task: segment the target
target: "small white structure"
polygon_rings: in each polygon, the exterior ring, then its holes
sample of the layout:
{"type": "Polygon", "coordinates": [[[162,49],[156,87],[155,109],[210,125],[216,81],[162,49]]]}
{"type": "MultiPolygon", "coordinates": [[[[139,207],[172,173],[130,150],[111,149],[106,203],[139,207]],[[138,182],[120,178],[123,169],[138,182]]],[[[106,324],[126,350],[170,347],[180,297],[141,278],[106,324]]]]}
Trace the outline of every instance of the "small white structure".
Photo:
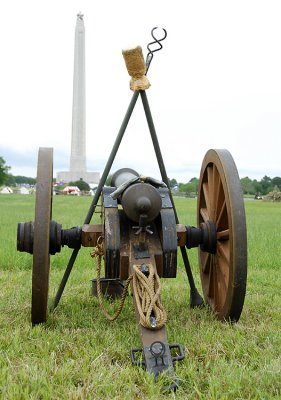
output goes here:
{"type": "Polygon", "coordinates": [[[29,190],[25,187],[23,186],[22,188],[21,186],[18,192],[20,194],[30,194],[29,190]]]}
{"type": "Polygon", "coordinates": [[[13,190],[9,187],[4,187],[0,192],[2,194],[12,194],[13,192],[13,190]]]}

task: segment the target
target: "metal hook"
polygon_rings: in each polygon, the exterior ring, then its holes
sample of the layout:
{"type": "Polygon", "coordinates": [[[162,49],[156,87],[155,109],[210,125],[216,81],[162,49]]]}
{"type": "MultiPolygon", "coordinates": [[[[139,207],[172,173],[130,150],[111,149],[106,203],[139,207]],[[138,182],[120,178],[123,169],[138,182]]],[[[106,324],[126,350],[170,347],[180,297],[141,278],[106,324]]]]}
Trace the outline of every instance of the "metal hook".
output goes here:
{"type": "Polygon", "coordinates": [[[161,50],[163,46],[162,45],[160,42],[162,42],[167,36],[167,32],[163,27],[162,30],[164,31],[164,35],[162,38],[158,39],[155,37],[154,32],[159,27],[154,27],[151,32],[151,35],[154,40],[155,41],[151,42],[147,45],[148,53],[146,59],[146,73],[147,73],[151,62],[154,54],[155,52],[161,50]],[[151,46],[155,45],[156,43],[158,46],[158,47],[152,50],[151,47],[151,46]]]}

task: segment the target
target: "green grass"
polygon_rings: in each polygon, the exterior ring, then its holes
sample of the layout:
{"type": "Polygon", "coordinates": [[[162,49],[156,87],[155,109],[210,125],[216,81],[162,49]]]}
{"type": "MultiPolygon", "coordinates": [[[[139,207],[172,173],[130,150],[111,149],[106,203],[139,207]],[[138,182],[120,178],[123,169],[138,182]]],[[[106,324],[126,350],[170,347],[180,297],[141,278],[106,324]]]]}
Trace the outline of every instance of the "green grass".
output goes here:
{"type": "MultiPolygon", "coordinates": [[[[0,200],[1,220],[0,245],[0,399],[158,399],[165,398],[192,399],[262,399],[281,398],[281,337],[280,333],[281,299],[280,293],[281,281],[280,267],[281,263],[281,205],[259,201],[245,201],[248,239],[248,276],[246,300],[240,321],[235,326],[218,322],[206,308],[193,310],[189,308],[189,290],[186,276],[180,258],[177,279],[163,280],[162,299],[169,316],[167,327],[169,343],[182,343],[186,355],[185,360],[176,366],[176,372],[181,381],[177,394],[161,394],[161,381],[155,384],[153,376],[130,364],[129,349],[140,345],[131,297],[126,300],[125,307],[119,319],[111,324],[105,320],[99,309],[97,300],[90,295],[90,281],[95,273],[94,263],[87,248],[81,250],[58,308],[50,315],[45,325],[31,328],[30,321],[31,278],[32,255],[16,252],[16,233],[17,223],[33,220],[34,210],[34,197],[19,195],[1,195],[0,200]]],[[[64,228],[81,225],[88,210],[90,198],[82,198],[58,196],[53,198],[53,218],[62,224],[64,228]]],[[[64,248],[60,254],[51,257],[50,298],[53,299],[72,250],[64,248]]],[[[196,200],[178,198],[175,202],[181,223],[196,225],[196,200]]],[[[200,287],[196,250],[190,250],[189,255],[198,287],[200,287]]]]}

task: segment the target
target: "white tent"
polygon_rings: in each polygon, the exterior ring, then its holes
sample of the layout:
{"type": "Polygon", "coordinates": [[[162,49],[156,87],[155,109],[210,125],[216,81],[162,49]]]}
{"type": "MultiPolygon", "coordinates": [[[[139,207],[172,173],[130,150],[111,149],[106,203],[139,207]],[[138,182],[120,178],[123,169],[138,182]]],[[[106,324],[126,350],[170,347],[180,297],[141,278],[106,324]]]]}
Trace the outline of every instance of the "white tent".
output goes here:
{"type": "Polygon", "coordinates": [[[25,187],[20,187],[19,192],[17,193],[22,194],[29,194],[30,193],[28,189],[25,187]]]}
{"type": "Polygon", "coordinates": [[[2,194],[9,194],[13,193],[13,190],[12,189],[8,187],[4,187],[0,192],[2,194]]]}

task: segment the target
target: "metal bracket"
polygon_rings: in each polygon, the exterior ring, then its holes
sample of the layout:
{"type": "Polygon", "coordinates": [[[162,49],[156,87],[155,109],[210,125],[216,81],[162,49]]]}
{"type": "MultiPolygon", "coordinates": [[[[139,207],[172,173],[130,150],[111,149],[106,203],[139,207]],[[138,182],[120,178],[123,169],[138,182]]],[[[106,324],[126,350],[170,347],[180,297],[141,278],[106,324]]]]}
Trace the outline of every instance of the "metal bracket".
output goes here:
{"type": "Polygon", "coordinates": [[[104,187],[102,191],[103,197],[103,207],[106,208],[117,208],[118,206],[117,199],[113,199],[111,195],[116,189],[115,187],[104,187]]]}
{"type": "Polygon", "coordinates": [[[172,344],[164,343],[160,341],[155,341],[148,347],[147,345],[143,348],[135,348],[131,349],[130,354],[132,364],[136,366],[141,366],[150,372],[154,374],[157,379],[158,374],[168,369],[173,369],[174,364],[176,361],[180,361],[184,359],[184,354],[183,350],[182,345],[178,344],[172,344]],[[136,353],[140,353],[144,356],[144,360],[136,360],[135,355],[136,353]],[[177,351],[175,356],[171,356],[171,349],[176,349],[177,351]]]}
{"type": "Polygon", "coordinates": [[[149,248],[148,248],[147,244],[141,244],[143,245],[138,244],[134,244],[133,246],[134,250],[134,255],[136,259],[138,259],[149,258],[150,256],[149,252],[149,248]]]}

